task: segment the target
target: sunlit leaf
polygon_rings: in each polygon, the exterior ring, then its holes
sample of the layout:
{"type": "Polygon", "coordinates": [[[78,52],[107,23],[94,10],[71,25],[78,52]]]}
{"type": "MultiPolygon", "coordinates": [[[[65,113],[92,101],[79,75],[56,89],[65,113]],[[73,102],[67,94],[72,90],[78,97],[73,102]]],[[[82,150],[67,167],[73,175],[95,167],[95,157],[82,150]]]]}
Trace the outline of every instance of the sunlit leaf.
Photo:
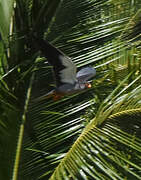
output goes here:
{"type": "Polygon", "coordinates": [[[0,25],[0,32],[2,36],[3,39],[6,40],[7,40],[7,39],[9,35],[10,29],[10,25],[12,26],[11,22],[13,13],[13,8],[14,0],[1,0],[0,3],[0,20],[1,18],[0,25]]]}

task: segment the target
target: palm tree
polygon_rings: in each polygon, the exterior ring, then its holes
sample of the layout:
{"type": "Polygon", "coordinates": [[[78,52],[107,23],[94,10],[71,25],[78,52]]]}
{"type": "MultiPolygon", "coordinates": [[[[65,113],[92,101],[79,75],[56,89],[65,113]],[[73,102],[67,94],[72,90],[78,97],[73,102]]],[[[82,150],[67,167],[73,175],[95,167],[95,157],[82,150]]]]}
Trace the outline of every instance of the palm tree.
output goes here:
{"type": "Polygon", "coordinates": [[[1,80],[0,93],[0,142],[1,146],[0,161],[0,179],[8,180],[57,179],[95,179],[99,180],[122,179],[140,179],[141,173],[141,149],[140,130],[141,110],[140,61],[141,57],[140,48],[140,11],[137,11],[141,5],[140,1],[126,0],[118,1],[98,0],[72,1],[50,0],[46,1],[40,0],[22,0],[12,1],[9,5],[9,1],[4,0],[0,2],[0,16],[2,20],[0,23],[0,29],[2,37],[0,44],[0,76],[1,80]],[[78,68],[88,65],[94,66],[97,70],[97,77],[93,81],[93,88],[86,92],[63,98],[62,100],[55,102],[49,99],[43,101],[37,102],[35,100],[52,89],[52,76],[51,69],[34,45],[32,37],[33,32],[39,37],[43,37],[60,49],[65,53],[71,57],[78,68]]]}

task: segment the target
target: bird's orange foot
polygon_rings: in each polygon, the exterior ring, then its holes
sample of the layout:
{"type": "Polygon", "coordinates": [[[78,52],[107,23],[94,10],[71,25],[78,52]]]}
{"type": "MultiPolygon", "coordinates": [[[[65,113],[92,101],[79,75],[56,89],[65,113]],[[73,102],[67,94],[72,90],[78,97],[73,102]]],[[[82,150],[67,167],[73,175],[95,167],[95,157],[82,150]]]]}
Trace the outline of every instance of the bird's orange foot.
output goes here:
{"type": "Polygon", "coordinates": [[[56,92],[54,92],[53,95],[53,100],[56,101],[57,101],[63,97],[64,97],[64,95],[56,92]]]}

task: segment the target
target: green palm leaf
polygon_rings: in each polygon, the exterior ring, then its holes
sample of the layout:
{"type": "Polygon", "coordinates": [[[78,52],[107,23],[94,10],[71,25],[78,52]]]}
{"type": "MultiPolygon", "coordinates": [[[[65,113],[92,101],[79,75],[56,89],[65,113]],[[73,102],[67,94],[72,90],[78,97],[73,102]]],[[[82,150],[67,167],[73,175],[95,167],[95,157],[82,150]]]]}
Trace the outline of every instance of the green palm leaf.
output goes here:
{"type": "Polygon", "coordinates": [[[100,112],[96,116],[86,127],[81,134],[59,165],[50,179],[65,179],[69,178],[78,179],[140,179],[140,162],[141,164],[140,157],[141,153],[140,142],[140,131],[141,107],[140,101],[141,97],[140,93],[141,89],[140,87],[136,91],[134,90],[127,94],[122,97],[113,100],[113,98],[109,100],[109,97],[104,101],[109,101],[109,108],[101,108],[100,112]]]}
{"type": "Polygon", "coordinates": [[[9,45],[10,53],[5,61],[4,68],[6,72],[1,78],[5,86],[0,89],[0,101],[2,104],[3,116],[0,117],[1,131],[4,135],[0,140],[3,147],[0,163],[3,171],[0,175],[1,179],[49,179],[121,179],[126,178],[130,179],[134,178],[139,179],[140,173],[140,141],[139,136],[140,128],[139,124],[140,120],[140,85],[140,67],[139,65],[140,54],[134,43],[129,50],[125,43],[120,41],[120,37],[132,15],[124,12],[136,11],[130,7],[135,8],[141,4],[137,1],[134,5],[126,1],[117,5],[115,1],[75,1],[51,1],[17,0],[13,22],[13,33],[11,37],[9,45]],[[73,58],[74,63],[79,67],[86,65],[96,66],[97,72],[97,76],[93,83],[93,88],[86,92],[68,97],[56,102],[49,99],[37,102],[36,99],[51,90],[53,80],[50,66],[46,62],[35,49],[31,36],[34,31],[39,36],[43,36],[69,56],[73,58]],[[129,124],[128,128],[124,128],[127,123],[129,124]],[[134,117],[134,122],[129,120],[134,117]],[[122,12],[120,17],[118,12],[122,12]],[[5,147],[9,145],[8,149],[5,147]]]}
{"type": "Polygon", "coordinates": [[[12,27],[11,20],[13,12],[13,8],[14,0],[9,1],[7,0],[4,1],[5,0],[0,1],[0,13],[1,21],[0,32],[4,40],[9,40],[7,39],[10,31],[10,23],[11,25],[11,29],[12,27]]]}

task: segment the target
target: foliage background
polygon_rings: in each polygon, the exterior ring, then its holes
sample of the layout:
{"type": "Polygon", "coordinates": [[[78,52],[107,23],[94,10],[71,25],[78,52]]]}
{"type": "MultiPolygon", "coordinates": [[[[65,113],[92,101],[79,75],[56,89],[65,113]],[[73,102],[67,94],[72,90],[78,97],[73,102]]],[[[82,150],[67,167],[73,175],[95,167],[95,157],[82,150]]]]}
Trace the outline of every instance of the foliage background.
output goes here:
{"type": "MultiPolygon", "coordinates": [[[[125,0],[119,1],[109,0],[61,1],[57,0],[51,1],[17,0],[15,5],[11,3],[6,10],[12,15],[12,19],[6,21],[6,29],[10,26],[12,30],[11,31],[0,29],[3,41],[0,44],[1,85],[0,90],[0,131],[1,135],[0,142],[1,146],[0,159],[0,179],[24,180],[41,179],[130,179],[140,179],[141,174],[140,123],[141,118],[140,105],[140,67],[141,57],[140,48],[140,12],[141,2],[138,0],[125,0]],[[72,58],[78,69],[83,66],[90,65],[95,67],[97,71],[97,76],[92,82],[93,88],[86,92],[67,97],[57,102],[53,102],[50,98],[36,103],[37,98],[51,90],[53,85],[53,80],[50,66],[37,50],[31,35],[34,30],[37,35],[45,38],[72,58]],[[14,12],[11,10],[14,5],[14,12]]],[[[5,20],[4,2],[9,1],[0,1],[1,12],[0,17],[5,20]]],[[[3,22],[1,22],[0,27],[3,27],[3,22]]]]}

